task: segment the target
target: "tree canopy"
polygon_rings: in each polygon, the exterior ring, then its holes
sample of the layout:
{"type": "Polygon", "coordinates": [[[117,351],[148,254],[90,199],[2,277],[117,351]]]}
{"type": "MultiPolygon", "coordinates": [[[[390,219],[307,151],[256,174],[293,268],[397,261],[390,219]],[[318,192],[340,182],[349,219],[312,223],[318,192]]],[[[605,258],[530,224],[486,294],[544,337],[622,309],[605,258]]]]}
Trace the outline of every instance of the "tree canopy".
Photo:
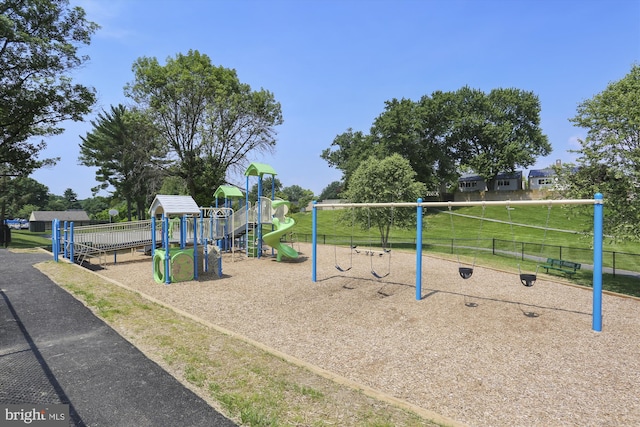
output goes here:
{"type": "Polygon", "coordinates": [[[111,106],[110,112],[103,111],[91,122],[93,129],[81,138],[79,162],[84,165],[97,167],[95,179],[103,185],[93,189],[95,195],[98,189],[115,188],[115,194],[125,200],[127,207],[126,216],[131,220],[132,208],[135,204],[138,218],[144,218],[146,210],[152,199],[151,189],[159,186],[162,159],[165,153],[161,148],[158,132],[144,113],[135,109],[127,109],[124,105],[111,106]],[[156,180],[157,186],[150,185],[156,180]]]}
{"type": "Polygon", "coordinates": [[[606,210],[605,232],[623,238],[640,239],[640,102],[640,65],[635,64],[626,76],[620,80],[611,83],[600,93],[578,105],[576,116],[570,119],[574,125],[588,130],[586,138],[580,141],[581,147],[577,161],[577,168],[572,165],[565,166],[562,174],[568,186],[564,191],[571,197],[582,198],[591,198],[597,191],[605,196],[606,210]]]}
{"type": "Polygon", "coordinates": [[[68,0],[5,0],[0,5],[0,104],[0,164],[8,165],[12,173],[26,175],[46,163],[53,163],[56,159],[39,160],[38,155],[47,145],[43,142],[37,142],[32,138],[59,134],[64,130],[58,125],[65,120],[82,120],[82,116],[88,113],[95,100],[94,90],[79,84],[74,84],[69,73],[82,65],[89,58],[79,54],[79,48],[90,43],[91,36],[98,28],[97,24],[87,21],[83,9],[79,7],[69,8],[68,0]]]}
{"type": "Polygon", "coordinates": [[[191,49],[186,55],[180,53],[174,58],[168,58],[165,65],[161,65],[156,58],[141,57],[133,64],[134,80],[125,87],[125,93],[140,105],[143,109],[147,109],[169,149],[178,174],[184,181],[191,196],[200,204],[209,204],[215,188],[225,183],[227,171],[240,170],[246,165],[248,155],[258,152],[271,151],[275,146],[275,127],[283,122],[280,104],[275,99],[272,93],[263,89],[254,92],[249,85],[240,82],[234,70],[212,65],[210,57],[191,49]]]}
{"type": "Polygon", "coordinates": [[[320,154],[330,165],[343,171],[343,178],[348,187],[351,176],[362,162],[372,156],[383,158],[392,154],[398,154],[408,160],[417,174],[417,179],[426,184],[428,189],[444,191],[447,185],[454,183],[461,169],[472,169],[490,183],[501,172],[512,172],[518,167],[527,167],[534,164],[538,156],[550,154],[551,146],[540,128],[540,104],[537,96],[530,92],[517,89],[494,89],[488,94],[476,89],[464,87],[454,92],[435,91],[431,96],[423,96],[419,101],[393,99],[385,103],[385,111],[375,119],[369,135],[350,129],[335,138],[331,146],[320,154]]]}
{"type": "MultiPolygon", "coordinates": [[[[423,183],[416,181],[416,173],[411,167],[410,162],[398,154],[394,154],[381,160],[373,157],[362,163],[350,178],[348,188],[342,195],[352,203],[374,203],[415,201],[424,194],[425,188],[423,183]]],[[[345,220],[357,222],[364,229],[372,227],[379,231],[382,247],[387,247],[390,227],[408,227],[414,225],[414,212],[405,208],[362,208],[346,215],[345,220]]]]}

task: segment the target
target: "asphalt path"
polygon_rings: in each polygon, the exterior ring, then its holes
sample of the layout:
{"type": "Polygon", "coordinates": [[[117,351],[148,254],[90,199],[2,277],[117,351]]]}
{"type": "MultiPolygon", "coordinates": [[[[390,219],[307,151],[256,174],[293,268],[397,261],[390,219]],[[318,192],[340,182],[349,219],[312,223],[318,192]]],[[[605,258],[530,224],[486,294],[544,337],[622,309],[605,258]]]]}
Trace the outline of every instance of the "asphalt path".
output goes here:
{"type": "Polygon", "coordinates": [[[96,316],[91,311],[32,266],[36,263],[51,259],[51,255],[36,253],[13,253],[3,248],[0,251],[0,404],[69,404],[70,426],[177,426],[236,426],[233,422],[216,411],[203,400],[142,353],[96,316]]]}

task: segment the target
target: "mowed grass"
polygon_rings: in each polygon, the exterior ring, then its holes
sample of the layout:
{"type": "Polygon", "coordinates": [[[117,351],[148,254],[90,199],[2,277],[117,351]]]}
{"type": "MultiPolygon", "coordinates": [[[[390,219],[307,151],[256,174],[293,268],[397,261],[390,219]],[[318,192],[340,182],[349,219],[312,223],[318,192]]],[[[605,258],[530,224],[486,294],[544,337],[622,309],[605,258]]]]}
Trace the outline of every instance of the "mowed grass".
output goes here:
{"type": "Polygon", "coordinates": [[[249,343],[185,316],[105,280],[94,274],[67,263],[50,261],[36,265],[39,269],[89,307],[97,315],[152,359],[224,414],[243,426],[360,426],[367,427],[422,426],[432,427],[440,425],[409,411],[317,374],[303,366],[291,363],[249,343]]]}
{"type": "Polygon", "coordinates": [[[40,247],[44,247],[51,246],[51,239],[46,234],[42,233],[34,233],[27,230],[11,230],[11,236],[12,240],[8,247],[12,248],[23,249],[29,248],[40,247]]]}
{"type": "MultiPolygon", "coordinates": [[[[516,206],[509,210],[501,206],[488,206],[484,209],[480,206],[446,209],[427,209],[424,214],[423,235],[423,246],[425,253],[432,253],[459,261],[463,264],[474,264],[522,273],[544,272],[539,261],[527,257],[550,258],[559,258],[585,264],[593,264],[592,237],[593,206],[540,206],[516,206]]],[[[375,247],[380,239],[377,230],[352,225],[350,209],[318,209],[318,240],[320,244],[358,245],[375,247]]],[[[604,237],[603,267],[640,272],[640,246],[639,242],[619,241],[609,236],[604,237]]],[[[640,279],[620,274],[604,273],[603,278],[603,289],[640,297],[640,279]]],[[[415,250],[416,228],[401,229],[392,225],[390,235],[391,247],[397,249],[415,250]]],[[[291,216],[296,220],[294,232],[300,240],[310,242],[312,230],[312,213],[299,213],[291,216]]],[[[572,278],[556,275],[577,284],[590,287],[593,283],[592,271],[583,268],[572,278]]]]}

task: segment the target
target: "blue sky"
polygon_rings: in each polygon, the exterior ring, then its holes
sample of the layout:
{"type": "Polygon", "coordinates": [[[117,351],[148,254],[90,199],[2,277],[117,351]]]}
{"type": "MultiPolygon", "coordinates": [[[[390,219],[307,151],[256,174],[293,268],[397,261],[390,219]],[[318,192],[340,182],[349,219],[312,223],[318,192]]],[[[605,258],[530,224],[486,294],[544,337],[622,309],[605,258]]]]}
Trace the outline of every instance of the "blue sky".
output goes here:
{"type": "MultiPolygon", "coordinates": [[[[284,186],[299,185],[319,194],[326,185],[341,178],[341,172],[329,167],[319,154],[339,135],[350,128],[368,133],[375,118],[383,112],[385,101],[396,97],[416,100],[437,90],[454,91],[466,85],[488,92],[492,89],[512,87],[534,92],[541,100],[541,127],[554,148],[551,156],[540,158],[534,168],[544,168],[558,159],[568,162],[576,157],[566,151],[580,147],[576,140],[587,133],[569,123],[579,103],[604,90],[609,83],[623,78],[640,59],[640,0],[450,0],[130,0],[71,0],[71,4],[85,8],[89,19],[102,26],[84,52],[92,59],[73,75],[76,80],[95,88],[99,99],[92,115],[83,123],[66,123],[64,134],[46,139],[48,146],[42,157],[62,157],[57,166],[35,172],[31,177],[48,186],[51,193],[62,195],[66,188],[72,188],[81,199],[91,197],[91,187],[96,186],[94,169],[78,165],[80,137],[91,131],[90,119],[104,108],[133,102],[124,96],[123,87],[132,80],[131,64],[140,56],[156,57],[160,62],[193,48],[208,55],[214,64],[235,69],[242,83],[271,91],[282,106],[284,124],[278,127],[276,153],[249,159],[273,165],[284,186]]],[[[244,178],[231,176],[230,180],[244,185],[244,178]]]]}

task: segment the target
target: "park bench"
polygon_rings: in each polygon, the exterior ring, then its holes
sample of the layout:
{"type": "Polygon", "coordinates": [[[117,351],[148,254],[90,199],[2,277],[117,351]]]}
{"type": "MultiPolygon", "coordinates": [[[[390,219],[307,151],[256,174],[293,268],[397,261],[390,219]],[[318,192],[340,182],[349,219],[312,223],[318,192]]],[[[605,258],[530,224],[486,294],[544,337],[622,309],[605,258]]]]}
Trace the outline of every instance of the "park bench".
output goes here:
{"type": "Polygon", "coordinates": [[[581,268],[581,264],[569,261],[559,259],[547,258],[546,263],[540,266],[544,268],[548,274],[550,270],[559,271],[566,274],[571,277],[581,268]]]}

